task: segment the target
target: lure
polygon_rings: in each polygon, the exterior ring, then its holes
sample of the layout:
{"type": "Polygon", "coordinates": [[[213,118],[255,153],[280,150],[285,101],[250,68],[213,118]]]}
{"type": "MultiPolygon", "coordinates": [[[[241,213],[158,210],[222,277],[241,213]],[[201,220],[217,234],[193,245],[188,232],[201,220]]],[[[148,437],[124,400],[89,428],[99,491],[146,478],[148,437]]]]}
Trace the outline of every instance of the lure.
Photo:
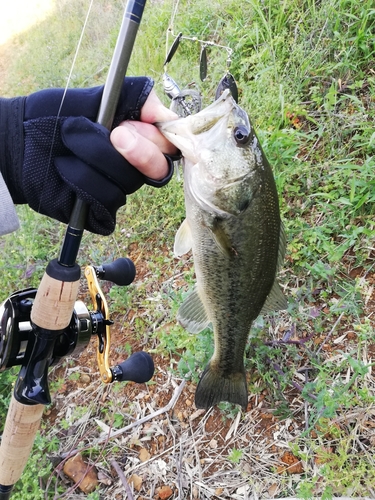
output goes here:
{"type": "Polygon", "coordinates": [[[215,96],[215,100],[217,100],[222,94],[226,89],[229,89],[234,100],[238,103],[238,88],[235,80],[233,76],[233,75],[228,72],[222,77],[222,78],[219,82],[216,92],[215,96]]]}

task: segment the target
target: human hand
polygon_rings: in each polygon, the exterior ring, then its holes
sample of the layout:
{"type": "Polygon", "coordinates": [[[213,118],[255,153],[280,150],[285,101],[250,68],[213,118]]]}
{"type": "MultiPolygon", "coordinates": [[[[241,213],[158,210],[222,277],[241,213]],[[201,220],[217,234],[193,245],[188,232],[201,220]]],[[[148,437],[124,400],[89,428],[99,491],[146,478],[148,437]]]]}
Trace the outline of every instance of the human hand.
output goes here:
{"type": "Polygon", "coordinates": [[[177,119],[178,115],[165,107],[157,96],[154,90],[152,90],[142,108],[140,116],[140,121],[132,121],[128,120],[123,122],[113,130],[110,137],[112,144],[118,152],[122,154],[126,160],[139,170],[144,175],[149,178],[157,181],[165,178],[168,174],[170,167],[164,155],[175,156],[178,151],[175,146],[168,141],[153,124],[156,122],[177,119]]]}
{"type": "MultiPolygon", "coordinates": [[[[0,99],[1,132],[0,151],[0,169],[15,204],[27,203],[36,211],[63,222],[68,223],[76,197],[82,199],[89,207],[86,230],[104,235],[110,234],[115,228],[117,210],[126,203],[126,195],[133,193],[145,183],[155,186],[164,186],[172,176],[172,161],[161,154],[171,150],[165,140],[158,139],[155,127],[151,125],[154,113],[159,120],[161,113],[165,112],[150,94],[153,84],[151,79],[144,77],[124,79],[114,122],[114,128],[125,120],[133,120],[135,134],[125,154],[120,154],[111,144],[109,131],[95,122],[99,109],[103,88],[77,89],[46,89],[24,97],[9,99],[0,99]],[[129,158],[137,163],[136,168],[125,158],[129,158]],[[150,162],[156,160],[153,167],[150,162]]],[[[121,128],[129,130],[129,123],[121,128]]]]}

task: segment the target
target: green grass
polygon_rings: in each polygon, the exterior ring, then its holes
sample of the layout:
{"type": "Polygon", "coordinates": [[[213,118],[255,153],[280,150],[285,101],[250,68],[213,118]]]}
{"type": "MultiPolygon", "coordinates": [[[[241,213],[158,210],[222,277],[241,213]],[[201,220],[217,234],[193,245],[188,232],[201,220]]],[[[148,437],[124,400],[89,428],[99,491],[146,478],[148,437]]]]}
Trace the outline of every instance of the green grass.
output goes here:
{"type": "MultiPolygon", "coordinates": [[[[266,389],[270,405],[277,403],[283,416],[290,415],[289,391],[300,384],[300,395],[309,407],[309,427],[292,451],[306,461],[305,474],[283,492],[308,498],[313,495],[371,495],[375,487],[372,459],[358,446],[358,429],[351,425],[341,427],[328,452],[327,435],[335,431],[335,419],[374,404],[374,389],[370,381],[368,359],[373,340],[373,321],[364,304],[372,286],[368,279],[373,271],[375,135],[373,124],[375,116],[375,10],[372,1],[338,0],[261,0],[206,2],[181,1],[174,22],[173,31],[233,48],[230,70],[238,82],[241,105],[248,111],[275,174],[288,242],[286,261],[280,277],[290,301],[287,324],[301,337],[312,337],[301,345],[279,342],[274,325],[284,321],[283,316],[259,319],[252,330],[248,366],[256,369],[249,388],[255,393],[266,389]],[[332,344],[332,351],[319,350],[314,338],[330,339],[353,330],[355,340],[332,344]],[[295,374],[308,362],[310,370],[305,384],[295,374]],[[316,469],[313,460],[317,454],[323,464],[316,469]],[[353,269],[360,269],[360,277],[351,277],[353,269]],[[324,429],[312,438],[311,429],[324,429]]],[[[209,332],[192,338],[173,321],[184,292],[193,281],[190,260],[178,261],[172,257],[173,236],[184,217],[181,181],[174,179],[166,188],[157,191],[146,187],[129,198],[127,206],[119,212],[117,231],[107,239],[85,234],[79,264],[105,262],[126,254],[136,245],[138,258],[147,261],[147,272],[141,285],[124,290],[116,287],[110,291],[111,309],[120,316],[131,306],[138,308],[137,335],[146,337],[156,319],[165,318],[152,335],[153,350],[173,358],[176,372],[195,381],[213,349],[209,332]],[[170,278],[180,273],[185,282],[181,290],[174,289],[170,278]]],[[[0,85],[1,95],[26,94],[41,88],[65,85],[88,4],[81,2],[61,2],[52,17],[18,38],[17,55],[9,62],[7,76],[0,85]]],[[[37,285],[47,262],[58,253],[64,227],[21,207],[22,230],[0,241],[1,299],[18,289],[37,285]]],[[[90,86],[104,82],[122,14],[122,4],[99,1],[95,4],[71,79],[70,86],[90,86]]],[[[148,3],[128,74],[153,76],[159,96],[167,103],[161,84],[167,30],[170,24],[172,5],[169,1],[148,3]]],[[[208,76],[204,83],[199,80],[199,43],[184,39],[167,70],[182,87],[194,82],[200,88],[206,105],[212,101],[217,83],[226,71],[226,51],[213,46],[208,48],[208,76]]],[[[242,451],[234,448],[228,451],[229,460],[240,466],[242,451]]],[[[2,384],[9,384],[2,374],[2,384]]]]}

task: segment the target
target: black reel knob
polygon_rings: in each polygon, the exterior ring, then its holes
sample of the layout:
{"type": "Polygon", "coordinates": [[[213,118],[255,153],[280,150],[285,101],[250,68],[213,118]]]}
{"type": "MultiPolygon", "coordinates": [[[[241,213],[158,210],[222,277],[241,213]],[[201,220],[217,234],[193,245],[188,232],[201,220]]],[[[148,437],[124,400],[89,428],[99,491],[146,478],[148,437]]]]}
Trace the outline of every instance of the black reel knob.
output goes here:
{"type": "Polygon", "coordinates": [[[135,278],[136,274],[136,270],[134,264],[131,259],[127,258],[120,258],[109,264],[102,265],[95,268],[96,273],[98,278],[101,279],[110,281],[120,286],[126,286],[132,283],[135,278]]]}
{"type": "Polygon", "coordinates": [[[128,359],[112,368],[111,369],[113,376],[113,381],[132,381],[138,383],[144,383],[150,381],[154,373],[154,364],[152,358],[147,352],[140,351],[131,355],[128,359]]]}

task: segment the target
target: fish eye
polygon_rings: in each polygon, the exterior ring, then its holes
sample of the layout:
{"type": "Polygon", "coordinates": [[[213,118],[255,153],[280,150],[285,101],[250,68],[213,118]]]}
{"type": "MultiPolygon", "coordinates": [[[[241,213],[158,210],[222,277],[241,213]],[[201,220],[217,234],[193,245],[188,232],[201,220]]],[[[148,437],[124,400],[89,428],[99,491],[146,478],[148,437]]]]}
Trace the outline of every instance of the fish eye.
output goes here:
{"type": "Polygon", "coordinates": [[[243,145],[247,143],[249,139],[250,135],[250,132],[245,126],[241,125],[234,129],[234,135],[235,141],[239,144],[243,145]]]}

